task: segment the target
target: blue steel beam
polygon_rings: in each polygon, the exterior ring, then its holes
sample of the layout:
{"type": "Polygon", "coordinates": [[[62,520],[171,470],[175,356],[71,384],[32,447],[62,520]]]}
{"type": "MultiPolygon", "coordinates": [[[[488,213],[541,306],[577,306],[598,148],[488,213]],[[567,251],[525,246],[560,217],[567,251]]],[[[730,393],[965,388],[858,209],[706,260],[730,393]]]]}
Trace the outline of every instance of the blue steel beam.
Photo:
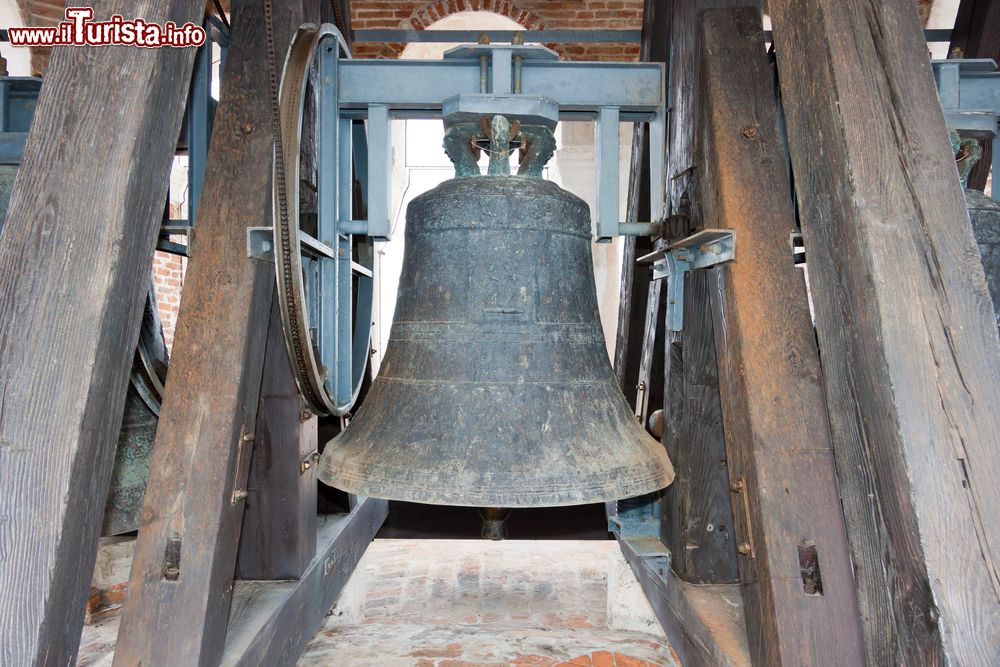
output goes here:
{"type": "MultiPolygon", "coordinates": [[[[664,67],[661,63],[605,63],[529,61],[524,62],[522,68],[522,95],[548,97],[559,103],[561,113],[587,112],[595,115],[601,106],[618,106],[623,114],[638,113],[648,117],[663,107],[664,67]]],[[[444,100],[465,93],[480,93],[479,61],[454,59],[437,61],[405,60],[346,60],[341,63],[338,95],[341,110],[362,110],[371,104],[385,104],[394,112],[409,110],[439,113],[444,100]]]]}

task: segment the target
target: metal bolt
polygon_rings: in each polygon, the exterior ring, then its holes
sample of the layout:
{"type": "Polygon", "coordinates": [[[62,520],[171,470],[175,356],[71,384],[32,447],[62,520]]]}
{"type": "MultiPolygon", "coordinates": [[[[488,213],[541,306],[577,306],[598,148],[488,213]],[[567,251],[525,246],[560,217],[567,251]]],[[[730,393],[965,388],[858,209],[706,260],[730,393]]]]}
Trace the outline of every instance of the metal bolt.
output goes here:
{"type": "Polygon", "coordinates": [[[312,412],[309,410],[301,410],[299,416],[299,421],[304,422],[308,421],[312,416],[312,412]]]}
{"type": "Polygon", "coordinates": [[[239,129],[241,133],[247,135],[253,132],[255,128],[254,127],[253,123],[249,122],[250,121],[246,121],[240,124],[239,129]]]}
{"type": "Polygon", "coordinates": [[[333,558],[327,558],[325,565],[325,574],[329,574],[333,572],[335,568],[335,562],[333,558]]]}
{"type": "Polygon", "coordinates": [[[738,553],[745,556],[750,554],[751,550],[751,545],[745,542],[738,545],[737,549],[738,553]]]}
{"type": "Polygon", "coordinates": [[[248,433],[243,436],[243,441],[247,443],[253,442],[255,438],[255,437],[253,433],[248,433]]]}
{"type": "Polygon", "coordinates": [[[248,492],[245,490],[241,490],[239,489],[234,491],[233,496],[233,501],[245,500],[248,496],[248,492]]]}
{"type": "Polygon", "coordinates": [[[746,138],[751,139],[757,136],[758,130],[756,126],[746,126],[743,130],[743,134],[746,138]]]}
{"type": "Polygon", "coordinates": [[[744,484],[742,480],[739,480],[731,485],[731,491],[734,493],[741,493],[744,489],[744,484]]]}

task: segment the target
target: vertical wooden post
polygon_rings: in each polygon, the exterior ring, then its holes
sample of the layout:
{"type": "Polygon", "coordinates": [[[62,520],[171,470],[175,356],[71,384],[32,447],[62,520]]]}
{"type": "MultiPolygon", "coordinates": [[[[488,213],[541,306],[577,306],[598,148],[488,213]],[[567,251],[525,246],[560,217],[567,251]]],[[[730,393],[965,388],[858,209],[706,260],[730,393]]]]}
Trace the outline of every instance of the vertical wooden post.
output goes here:
{"type": "MultiPolygon", "coordinates": [[[[121,47],[60,47],[53,54],[10,201],[0,249],[0,489],[0,665],[64,665],[72,662],[77,650],[133,354],[138,334],[151,263],[195,49],[148,49],[121,47]]],[[[203,3],[186,0],[147,2],[95,2],[95,13],[101,18],[116,13],[141,16],[150,22],[199,20],[203,3]]]]}
{"type": "MultiPolygon", "coordinates": [[[[717,363],[705,277],[691,274],[685,286],[685,331],[666,335],[664,410],[665,425],[664,442],[678,475],[664,495],[664,541],[674,555],[673,567],[680,578],[696,583],[731,583],[738,580],[732,516],[729,504],[727,458],[720,404],[717,363]]],[[[698,175],[701,168],[695,154],[695,130],[703,96],[698,82],[701,38],[700,19],[705,9],[747,4],[747,0],[679,0],[673,4],[669,35],[659,37],[670,45],[669,80],[671,104],[666,192],[670,211],[676,216],[665,232],[669,241],[676,241],[703,226],[698,198],[698,175]]]]}
{"type": "Polygon", "coordinates": [[[911,0],[868,2],[836,0],[770,0],[770,5],[787,126],[843,498],[865,627],[869,664],[1000,664],[1000,475],[1000,341],[933,79],[918,15],[911,0]]]}
{"type": "Polygon", "coordinates": [[[665,346],[667,387],[664,403],[664,432],[663,441],[676,472],[675,482],[665,490],[664,542],[671,551],[673,572],[684,581],[701,584],[733,583],[739,581],[734,525],[730,502],[728,460],[725,443],[717,362],[708,279],[704,273],[694,272],[686,278],[684,308],[684,332],[668,332],[665,346]]]}
{"type": "MultiPolygon", "coordinates": [[[[648,266],[638,265],[635,260],[653,250],[652,239],[628,236],[623,239],[622,278],[614,366],[619,387],[634,409],[637,396],[636,389],[639,379],[644,333],[643,323],[649,317],[646,307],[650,288],[651,272],[648,266]]],[[[626,218],[628,222],[647,221],[660,213],[649,211],[649,163],[648,134],[644,124],[636,124],[633,137],[626,218]]],[[[669,35],[672,4],[646,0],[644,4],[640,60],[648,62],[667,62],[669,53],[669,35]]],[[[662,376],[656,380],[662,384],[662,376]]]]}
{"type": "Polygon", "coordinates": [[[257,416],[254,448],[248,476],[246,509],[243,515],[237,562],[237,578],[259,580],[296,579],[302,576],[316,552],[317,508],[317,484],[314,460],[308,469],[302,469],[302,462],[317,449],[317,419],[305,406],[296,384],[284,341],[279,308],[275,296],[272,303],[257,416]]]}
{"type": "Polygon", "coordinates": [[[764,44],[760,12],[755,7],[706,11],[703,17],[701,75],[703,102],[700,118],[700,197],[706,226],[735,230],[736,260],[710,271],[713,317],[736,522],[748,636],[755,665],[861,665],[865,658],[847,537],[840,501],[819,357],[802,272],[795,267],[788,237],[796,228],[771,72],[764,44]]]}
{"type": "MultiPolygon", "coordinates": [[[[269,224],[272,153],[271,98],[261,2],[233,2],[231,46],[206,171],[193,256],[186,278],[171,365],[152,461],[134,562],[115,655],[115,665],[158,664],[208,665],[220,662],[225,639],[249,461],[251,456],[274,279],[273,266],[246,257],[246,227],[269,224]]],[[[279,66],[293,30],[304,20],[303,0],[275,1],[275,32],[279,66]]]]}

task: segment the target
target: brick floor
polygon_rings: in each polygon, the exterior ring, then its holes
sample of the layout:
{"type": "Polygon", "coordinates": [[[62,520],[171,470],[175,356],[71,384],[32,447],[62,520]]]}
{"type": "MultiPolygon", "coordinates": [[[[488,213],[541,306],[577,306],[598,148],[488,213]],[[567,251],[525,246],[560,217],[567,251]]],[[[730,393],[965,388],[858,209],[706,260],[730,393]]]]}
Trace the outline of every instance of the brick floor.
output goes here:
{"type": "MultiPolygon", "coordinates": [[[[615,541],[522,541],[488,542],[473,540],[375,540],[361,563],[364,593],[357,601],[364,617],[330,615],[305,650],[299,664],[307,666],[334,665],[376,667],[677,667],[679,662],[662,636],[613,629],[607,621],[607,577],[609,558],[621,558],[615,541]]],[[[115,611],[101,616],[85,627],[78,663],[81,667],[111,665],[118,619],[115,611]]]]}
{"type": "Polygon", "coordinates": [[[662,637],[610,629],[606,618],[608,558],[621,556],[614,541],[521,541],[487,542],[471,540],[376,540],[362,563],[365,569],[365,618],[362,624],[341,626],[333,619],[321,629],[305,651],[300,665],[340,664],[433,667],[550,667],[572,665],[598,667],[674,667],[679,663],[662,637]]]}

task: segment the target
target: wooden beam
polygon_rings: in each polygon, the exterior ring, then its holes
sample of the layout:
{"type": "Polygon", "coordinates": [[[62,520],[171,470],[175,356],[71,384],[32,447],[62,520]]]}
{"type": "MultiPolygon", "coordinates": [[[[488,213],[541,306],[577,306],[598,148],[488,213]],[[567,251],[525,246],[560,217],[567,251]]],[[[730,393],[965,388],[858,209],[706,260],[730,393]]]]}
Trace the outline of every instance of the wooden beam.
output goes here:
{"type": "Polygon", "coordinates": [[[284,341],[277,296],[272,299],[253,451],[248,476],[246,509],[243,515],[236,571],[239,579],[297,579],[303,575],[316,553],[317,485],[314,460],[304,471],[301,464],[317,449],[317,419],[306,407],[296,384],[284,341]]]}
{"type": "MultiPolygon", "coordinates": [[[[622,272],[614,364],[614,368],[619,387],[632,408],[636,407],[636,389],[638,385],[643,342],[643,327],[651,277],[651,271],[648,265],[637,264],[636,259],[652,250],[652,241],[648,238],[629,236],[623,239],[622,272]]],[[[626,221],[635,222],[649,217],[648,192],[649,168],[646,131],[643,125],[637,123],[634,129],[626,221]]]]}
{"type": "MultiPolygon", "coordinates": [[[[655,411],[664,408],[664,350],[666,290],[663,289],[663,281],[651,281],[648,286],[647,302],[644,309],[645,316],[636,395],[635,414],[641,423],[648,428],[650,415],[655,411]]],[[[658,240],[659,245],[665,243],[658,240]]]]}
{"type": "MultiPolygon", "coordinates": [[[[949,50],[950,57],[969,58],[991,58],[1000,63],[1000,0],[961,0],[956,19],[949,50]]],[[[974,167],[969,176],[969,188],[983,191],[987,183],[992,163],[993,142],[984,140],[980,142],[984,150],[980,160],[974,167]]]]}
{"type": "MultiPolygon", "coordinates": [[[[273,266],[246,257],[246,227],[271,224],[270,192],[272,144],[269,85],[262,6],[260,2],[233,2],[232,38],[198,214],[198,234],[186,279],[169,374],[152,461],[134,562],[115,655],[115,665],[156,664],[209,665],[221,660],[244,503],[242,498],[251,454],[274,279],[273,266]]],[[[300,0],[274,3],[279,65],[292,33],[307,15],[300,0]]]]}
{"type": "MultiPolygon", "coordinates": [[[[724,433],[720,405],[717,364],[705,277],[692,274],[685,288],[685,318],[689,323],[682,332],[667,334],[665,344],[664,443],[679,475],[665,493],[663,539],[674,555],[674,568],[681,579],[701,584],[738,582],[724,433]]],[[[660,38],[671,45],[669,80],[671,104],[666,192],[673,219],[665,234],[669,241],[678,240],[703,226],[698,200],[695,129],[701,104],[698,63],[701,57],[700,16],[708,8],[745,4],[747,0],[680,0],[672,3],[669,38],[660,38]]]]}
{"type": "MultiPolygon", "coordinates": [[[[125,397],[176,142],[195,50],[116,47],[60,48],[53,54],[10,201],[0,249],[0,489],[0,610],[0,665],[69,664],[76,655],[125,397]]],[[[188,0],[95,3],[97,15],[139,15],[150,22],[199,20],[202,3],[188,0]]]]}
{"type": "MultiPolygon", "coordinates": [[[[644,341],[644,323],[652,270],[646,265],[638,265],[635,260],[653,250],[653,242],[650,238],[628,236],[623,239],[622,277],[614,365],[619,387],[634,409],[644,341]]],[[[626,216],[627,222],[650,221],[653,215],[649,207],[649,159],[648,138],[645,124],[637,123],[634,128],[626,216]]],[[[668,62],[671,4],[646,0],[644,6],[640,60],[648,62],[668,62]]]]}
{"type": "Polygon", "coordinates": [[[319,628],[388,514],[388,501],[362,498],[349,514],[327,515],[319,517],[318,549],[298,581],[239,581],[235,583],[222,665],[291,665],[296,663],[305,647],[319,628]]]}
{"type": "Polygon", "coordinates": [[[685,667],[748,667],[752,664],[745,626],[741,587],[736,584],[695,585],[676,578],[676,573],[671,571],[666,581],[646,566],[646,561],[637,554],[633,547],[634,541],[619,538],[619,545],[678,657],[685,667]]]}
{"type": "Polygon", "coordinates": [[[750,648],[756,665],[862,665],[864,648],[845,524],[840,503],[830,428],[819,357],[802,271],[795,266],[788,238],[796,227],[771,70],[764,43],[761,13],[755,8],[706,10],[702,23],[702,112],[700,117],[699,192],[706,227],[734,229],[737,259],[710,271],[710,287],[734,514],[740,546],[740,567],[750,648]]]}
{"type": "Polygon", "coordinates": [[[672,569],[681,580],[697,584],[731,584],[739,581],[733,514],[730,504],[728,457],[726,449],[708,276],[696,271],[687,277],[685,288],[683,332],[668,332],[665,344],[667,392],[664,398],[664,443],[676,473],[675,481],[664,491],[663,540],[672,553],[672,569]]]}
{"type": "Polygon", "coordinates": [[[912,1],[770,0],[782,92],[841,487],[866,633],[869,665],[1000,664],[1000,586],[995,565],[1000,561],[1000,462],[1000,341],[924,44],[921,25],[912,1]]]}

